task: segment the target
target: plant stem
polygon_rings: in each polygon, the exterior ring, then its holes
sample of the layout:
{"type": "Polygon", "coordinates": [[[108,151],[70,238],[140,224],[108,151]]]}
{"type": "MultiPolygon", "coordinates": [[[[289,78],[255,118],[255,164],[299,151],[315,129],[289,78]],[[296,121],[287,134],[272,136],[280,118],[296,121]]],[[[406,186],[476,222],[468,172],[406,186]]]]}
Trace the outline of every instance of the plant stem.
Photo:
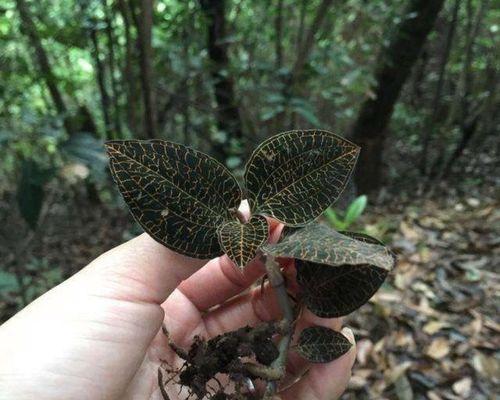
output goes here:
{"type": "MultiPolygon", "coordinates": [[[[279,355],[276,360],[274,360],[270,367],[279,371],[281,377],[285,376],[286,368],[285,369],[288,353],[293,331],[292,327],[294,320],[294,313],[285,285],[285,281],[280,269],[279,264],[275,261],[274,257],[269,256],[265,256],[265,264],[268,277],[271,286],[274,290],[283,313],[283,318],[282,322],[283,326],[283,333],[278,345],[279,355]]],[[[276,392],[277,388],[277,381],[268,382],[264,396],[264,399],[271,399],[276,392]]]]}

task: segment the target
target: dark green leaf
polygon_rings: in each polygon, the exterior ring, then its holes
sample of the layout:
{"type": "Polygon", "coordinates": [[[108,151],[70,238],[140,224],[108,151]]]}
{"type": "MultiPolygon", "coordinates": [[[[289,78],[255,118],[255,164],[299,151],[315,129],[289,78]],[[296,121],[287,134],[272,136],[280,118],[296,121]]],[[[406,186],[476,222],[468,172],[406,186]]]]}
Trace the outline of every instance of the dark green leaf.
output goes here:
{"type": "Polygon", "coordinates": [[[329,318],[344,316],[357,309],[368,301],[383,283],[388,274],[386,270],[366,264],[362,265],[344,265],[333,267],[326,265],[306,261],[296,260],[297,280],[303,291],[303,300],[305,305],[315,314],[320,317],[329,318]]]}
{"type": "Polygon", "coordinates": [[[322,224],[312,223],[300,229],[290,230],[288,235],[284,235],[279,243],[267,244],[262,247],[263,251],[277,257],[287,257],[324,264],[331,266],[339,266],[347,264],[354,265],[370,265],[388,271],[393,268],[395,261],[391,252],[377,241],[367,235],[348,233],[342,234],[322,224]]]}
{"type": "Polygon", "coordinates": [[[224,166],[209,156],[185,146],[161,140],[142,141],[131,140],[129,141],[111,141],[106,144],[112,173],[117,184],[134,217],[145,230],[156,240],[174,251],[197,258],[210,258],[223,254],[218,240],[217,229],[224,221],[231,219],[234,211],[241,203],[241,192],[236,180],[224,166]]]}
{"type": "Polygon", "coordinates": [[[231,260],[235,262],[238,267],[243,268],[254,258],[260,246],[266,242],[268,237],[268,225],[265,217],[257,215],[251,218],[248,222],[244,224],[239,221],[230,221],[223,224],[219,229],[219,240],[222,248],[231,260]]]}
{"type": "Polygon", "coordinates": [[[308,361],[318,363],[325,363],[330,362],[338,358],[348,352],[352,345],[348,339],[344,335],[329,328],[320,326],[314,326],[305,329],[301,332],[296,350],[300,355],[308,360],[308,361]]]}
{"type": "Polygon", "coordinates": [[[55,170],[52,168],[47,168],[42,166],[33,160],[29,159],[22,161],[21,170],[21,177],[18,184],[16,196],[20,212],[23,219],[27,222],[31,229],[35,229],[37,225],[45,196],[44,185],[54,176],[55,170]]]}
{"type": "Polygon", "coordinates": [[[294,226],[302,225],[316,218],[339,197],[351,174],[359,152],[359,147],[348,141],[332,133],[318,130],[306,130],[304,131],[292,131],[279,134],[263,142],[253,153],[246,167],[245,178],[249,203],[253,214],[269,215],[286,224],[294,226]]]}
{"type": "Polygon", "coordinates": [[[11,272],[3,271],[0,270],[0,291],[7,291],[5,292],[18,290],[19,286],[18,282],[15,275],[11,272]]]}

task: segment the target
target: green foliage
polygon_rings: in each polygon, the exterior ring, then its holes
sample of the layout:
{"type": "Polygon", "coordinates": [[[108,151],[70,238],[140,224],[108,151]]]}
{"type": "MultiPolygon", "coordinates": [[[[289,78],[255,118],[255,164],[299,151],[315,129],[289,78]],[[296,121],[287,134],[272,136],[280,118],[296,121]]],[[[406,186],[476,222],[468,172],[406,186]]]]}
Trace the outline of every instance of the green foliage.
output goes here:
{"type": "Polygon", "coordinates": [[[364,211],[366,207],[367,203],[367,195],[361,195],[354,200],[348,207],[343,218],[332,208],[330,207],[326,210],[324,214],[329,224],[337,230],[344,230],[349,229],[349,227],[357,221],[364,211]]]}
{"type": "Polygon", "coordinates": [[[80,132],[73,135],[67,140],[61,144],[61,153],[69,160],[84,165],[89,169],[91,179],[99,182],[103,182],[107,176],[106,172],[107,160],[106,154],[103,150],[103,141],[88,133],[80,132]]]}
{"type": "Polygon", "coordinates": [[[0,271],[0,293],[4,292],[8,292],[15,291],[19,289],[17,280],[16,279],[15,274],[12,273],[7,271],[0,271]]]}
{"type": "Polygon", "coordinates": [[[17,199],[19,208],[21,215],[32,229],[36,228],[38,220],[42,207],[45,194],[44,187],[47,182],[54,176],[54,169],[50,168],[44,168],[39,164],[33,160],[23,160],[21,166],[21,176],[17,190],[17,199]]]}
{"type": "Polygon", "coordinates": [[[340,357],[349,351],[352,345],[348,339],[342,334],[329,328],[321,326],[315,326],[304,329],[300,334],[296,350],[301,356],[314,363],[325,363],[330,362],[340,357]]]}

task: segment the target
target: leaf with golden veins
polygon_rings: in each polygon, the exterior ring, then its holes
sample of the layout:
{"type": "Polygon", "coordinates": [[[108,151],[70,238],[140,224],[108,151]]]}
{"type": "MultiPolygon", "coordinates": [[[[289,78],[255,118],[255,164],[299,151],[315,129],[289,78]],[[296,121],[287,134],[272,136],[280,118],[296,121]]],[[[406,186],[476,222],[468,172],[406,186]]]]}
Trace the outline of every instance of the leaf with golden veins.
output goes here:
{"type": "Polygon", "coordinates": [[[300,334],[296,350],[301,356],[314,363],[326,363],[334,360],[347,353],[352,346],[351,342],[341,333],[326,327],[320,326],[314,326],[304,329],[300,334]]]}
{"type": "Polygon", "coordinates": [[[298,226],[303,225],[315,219],[338,198],[349,180],[359,153],[359,147],[351,142],[330,132],[320,130],[287,131],[267,139],[256,148],[246,166],[244,175],[249,203],[253,214],[268,215],[290,226],[298,226]]]}
{"type": "Polygon", "coordinates": [[[110,169],[124,199],[136,220],[150,236],[167,247],[179,253],[196,258],[213,258],[223,253],[218,240],[217,229],[223,223],[232,218],[231,209],[237,209],[241,201],[241,191],[236,180],[224,166],[214,159],[203,153],[182,145],[162,140],[140,141],[136,140],[107,141],[106,146],[110,161],[110,169]]]}
{"type": "Polygon", "coordinates": [[[219,239],[221,247],[228,256],[239,268],[243,269],[256,255],[260,247],[267,241],[268,235],[268,224],[266,218],[262,216],[256,215],[251,218],[246,224],[239,221],[230,221],[223,224],[219,229],[219,239]]]}

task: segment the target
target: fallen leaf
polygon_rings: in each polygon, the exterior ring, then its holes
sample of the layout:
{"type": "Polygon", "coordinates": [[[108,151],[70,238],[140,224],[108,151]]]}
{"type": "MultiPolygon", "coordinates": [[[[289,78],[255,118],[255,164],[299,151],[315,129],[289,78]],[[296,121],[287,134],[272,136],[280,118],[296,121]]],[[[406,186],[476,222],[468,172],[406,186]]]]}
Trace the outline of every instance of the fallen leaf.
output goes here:
{"type": "Polygon", "coordinates": [[[373,343],[371,340],[367,339],[363,339],[356,344],[356,348],[357,352],[356,356],[357,360],[361,366],[365,365],[371,352],[373,348],[373,343]]]}
{"type": "Polygon", "coordinates": [[[472,360],[472,364],[475,370],[481,375],[495,382],[500,382],[500,361],[493,356],[489,357],[481,352],[476,352],[472,360]]]}
{"type": "Polygon", "coordinates": [[[496,323],[496,322],[489,318],[487,318],[484,323],[484,326],[488,328],[489,329],[493,330],[497,333],[500,333],[500,324],[496,323]]]}
{"type": "Polygon", "coordinates": [[[356,374],[350,378],[348,388],[355,391],[364,388],[367,384],[367,380],[366,378],[356,374]]]}
{"type": "Polygon", "coordinates": [[[449,323],[441,321],[430,321],[424,325],[423,330],[426,334],[431,335],[433,335],[439,331],[450,326],[449,323]]]}
{"type": "Polygon", "coordinates": [[[469,397],[471,390],[472,384],[472,380],[470,377],[466,377],[460,380],[453,383],[452,388],[454,392],[464,398],[469,398],[469,397]]]}
{"type": "Polygon", "coordinates": [[[427,394],[428,399],[431,400],[442,400],[442,396],[441,398],[435,391],[428,391],[427,394]]]}
{"type": "Polygon", "coordinates": [[[475,208],[479,206],[480,204],[480,203],[479,199],[475,198],[467,198],[466,201],[469,206],[475,208]]]}
{"type": "Polygon", "coordinates": [[[412,349],[415,347],[415,343],[413,339],[412,333],[408,333],[403,330],[398,330],[395,335],[394,342],[397,347],[403,347],[408,349],[412,349]]]}
{"type": "Polygon", "coordinates": [[[421,240],[423,236],[423,232],[421,228],[420,228],[414,224],[408,223],[405,221],[401,221],[400,227],[400,231],[405,239],[416,243],[417,242],[421,240]]]}
{"type": "Polygon", "coordinates": [[[394,384],[395,386],[395,390],[397,397],[398,400],[413,400],[414,398],[413,390],[409,381],[405,374],[402,374],[396,381],[394,384]]]}
{"type": "Polygon", "coordinates": [[[397,365],[392,369],[388,371],[387,370],[385,376],[387,384],[391,384],[397,381],[401,376],[405,375],[406,371],[412,366],[412,362],[411,361],[407,361],[397,365]]]}
{"type": "Polygon", "coordinates": [[[427,349],[425,354],[434,359],[437,360],[441,359],[448,355],[450,351],[449,341],[445,338],[440,337],[433,340],[427,349]]]}

